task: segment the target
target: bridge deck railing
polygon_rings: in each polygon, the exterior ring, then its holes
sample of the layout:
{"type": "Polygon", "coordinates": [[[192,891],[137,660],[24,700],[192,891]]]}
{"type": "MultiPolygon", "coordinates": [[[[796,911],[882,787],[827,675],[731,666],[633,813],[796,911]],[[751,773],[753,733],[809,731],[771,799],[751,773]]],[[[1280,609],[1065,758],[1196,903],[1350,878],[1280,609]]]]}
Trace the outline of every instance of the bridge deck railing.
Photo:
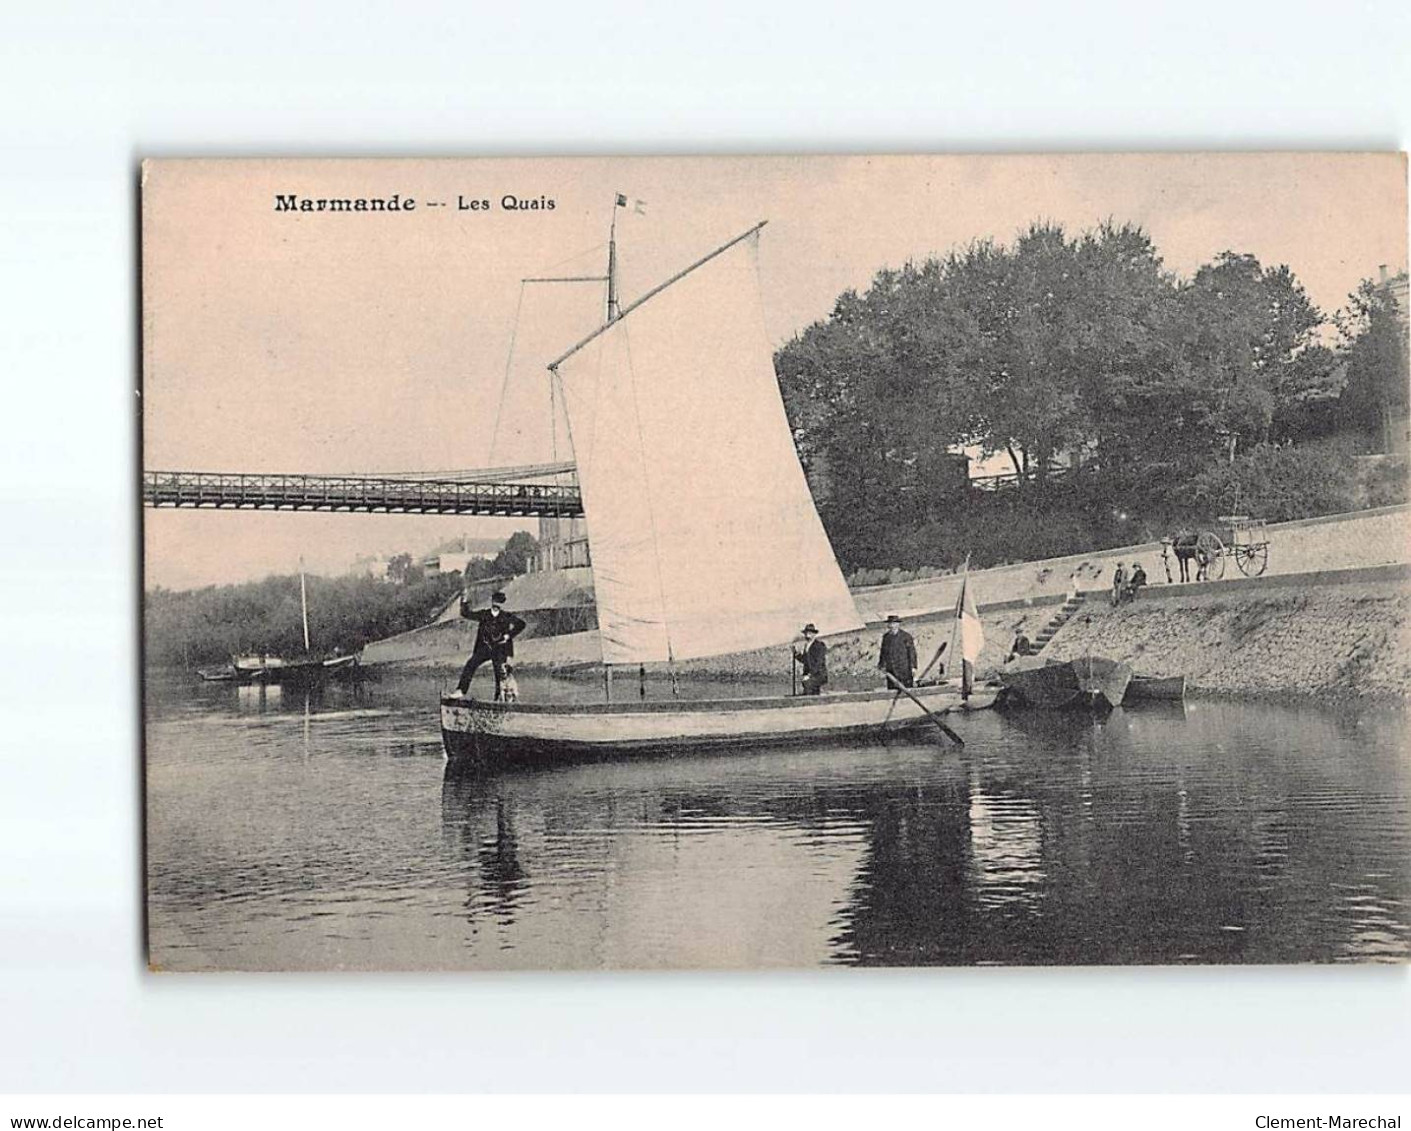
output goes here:
{"type": "Polygon", "coordinates": [[[143,501],[147,506],[162,508],[285,510],[303,511],[575,517],[583,514],[581,496],[578,486],[534,483],[494,483],[346,476],[148,471],[143,476],[143,501]]]}

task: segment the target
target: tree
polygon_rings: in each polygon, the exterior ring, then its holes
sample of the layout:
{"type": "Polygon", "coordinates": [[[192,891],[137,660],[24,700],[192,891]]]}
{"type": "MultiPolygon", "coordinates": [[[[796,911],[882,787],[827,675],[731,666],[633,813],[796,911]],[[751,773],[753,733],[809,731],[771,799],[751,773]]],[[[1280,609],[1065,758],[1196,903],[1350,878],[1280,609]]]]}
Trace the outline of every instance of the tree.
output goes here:
{"type": "Polygon", "coordinates": [[[538,541],[527,532],[519,531],[512,534],[494,560],[494,573],[500,575],[509,574],[518,575],[527,572],[538,548],[538,541]]]}
{"type": "Polygon", "coordinates": [[[1013,551],[993,527],[1002,510],[955,486],[949,453],[958,446],[1008,456],[1020,494],[1036,493],[1036,504],[1070,506],[1077,518],[1056,522],[1055,541],[1067,525],[1073,539],[1121,537],[1125,514],[1142,514],[1143,521],[1190,504],[1183,486],[1228,454],[1231,438],[1240,450],[1301,435],[1310,418],[1306,406],[1328,400],[1340,385],[1336,359],[1318,339],[1324,320],[1287,267],[1266,268],[1253,256],[1226,252],[1185,283],[1166,270],[1150,237],[1137,226],[1110,221],[1071,239],[1057,223],[1033,222],[1008,247],[982,240],[944,256],[878,272],[865,293],[844,292],[827,319],[811,326],[777,352],[776,366],[790,422],[836,552],[849,565],[888,565],[919,552],[911,533],[925,528],[988,541],[996,554],[1013,551]],[[1060,458],[1088,473],[1060,492],[1048,473],[1060,458]]]}
{"type": "MultiPolygon", "coordinates": [[[[211,586],[191,591],[150,590],[144,598],[144,646],[147,662],[159,666],[192,666],[225,662],[233,654],[247,651],[292,656],[303,652],[298,575],[289,575],[233,586],[211,586]]],[[[368,577],[322,578],[312,574],[307,578],[311,635],[315,653],[356,652],[368,643],[425,624],[460,586],[454,575],[438,575],[396,586],[384,585],[368,577]]]]}
{"type": "Polygon", "coordinates": [[[1189,408],[1204,450],[1198,453],[1203,459],[1217,452],[1229,436],[1246,446],[1276,439],[1275,421],[1309,398],[1331,393],[1337,388],[1332,355],[1316,341],[1325,319],[1286,266],[1264,269],[1255,256],[1225,251],[1213,263],[1201,267],[1181,293],[1184,321],[1180,334],[1180,356],[1194,380],[1189,408]]]}
{"type": "Polygon", "coordinates": [[[1346,364],[1346,385],[1339,400],[1339,415],[1347,426],[1375,435],[1379,446],[1385,446],[1392,417],[1406,414],[1408,399],[1408,365],[1405,321],[1389,286],[1369,280],[1363,281],[1349,299],[1348,308],[1337,317],[1340,340],[1339,359],[1346,364]]]}

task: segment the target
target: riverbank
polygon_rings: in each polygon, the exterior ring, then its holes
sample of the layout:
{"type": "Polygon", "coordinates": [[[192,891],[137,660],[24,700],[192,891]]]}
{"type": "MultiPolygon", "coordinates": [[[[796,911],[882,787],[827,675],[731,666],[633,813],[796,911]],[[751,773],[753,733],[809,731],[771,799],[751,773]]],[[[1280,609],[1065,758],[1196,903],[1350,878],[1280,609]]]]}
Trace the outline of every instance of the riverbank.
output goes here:
{"type": "MultiPolygon", "coordinates": [[[[1087,598],[1079,614],[1062,627],[1044,654],[1059,659],[1090,650],[1130,662],[1144,675],[1184,674],[1194,693],[1368,697],[1403,700],[1411,696],[1411,671],[1407,662],[1411,593],[1408,577],[1408,508],[1397,507],[1270,526],[1270,568],[1261,578],[1245,579],[1230,564],[1224,581],[1186,585],[1166,583],[1159,543],[981,571],[969,575],[987,638],[977,669],[982,679],[1002,666],[1017,631],[1035,640],[1058,611],[1075,583],[1087,598]],[[1112,611],[1106,597],[1111,568],[1117,561],[1142,563],[1152,583],[1137,602],[1112,611]]],[[[840,689],[877,686],[877,643],[886,615],[896,612],[913,635],[923,665],[951,634],[958,575],[855,591],[868,629],[829,637],[831,684],[840,689]]],[[[473,645],[474,625],[454,617],[370,646],[363,659],[441,672],[458,669],[473,645]]],[[[601,669],[597,632],[520,639],[516,660],[522,669],[596,678],[601,669]]],[[[788,686],[791,667],[787,648],[773,648],[679,664],[681,674],[788,686]]],[[[665,676],[662,666],[648,665],[649,678],[665,676]]]]}
{"type": "MultiPolygon", "coordinates": [[[[1091,652],[1126,661],[1143,675],[1185,675],[1191,693],[1282,697],[1306,695],[1326,698],[1404,701],[1411,697],[1411,574],[1405,565],[1188,585],[1155,586],[1136,601],[1113,609],[1102,592],[1091,593],[1042,654],[1059,660],[1091,652]]],[[[979,678],[991,677],[1004,662],[1017,631],[1035,640],[1061,608],[1059,600],[1005,602],[980,608],[986,641],[976,669],[979,678]]],[[[516,661],[522,670],[598,679],[596,632],[520,642],[516,661]]],[[[680,675],[721,681],[762,682],[783,687],[790,678],[788,650],[772,648],[678,664],[680,675]]],[[[840,690],[877,686],[878,647],[883,625],[828,637],[831,685],[840,690]]],[[[923,665],[952,634],[953,616],[948,610],[905,619],[923,665]]],[[[423,667],[449,672],[460,664],[461,656],[434,656],[423,667]]],[[[663,666],[648,665],[648,678],[664,678],[663,666]]]]}
{"type": "Polygon", "coordinates": [[[1275,578],[1268,584],[1209,585],[1160,591],[1116,610],[1093,600],[1059,632],[1045,654],[1061,660],[1090,652],[1129,662],[1142,675],[1186,675],[1188,691],[1226,695],[1403,700],[1411,698],[1411,593],[1405,567],[1307,575],[1307,580],[1275,578]]]}

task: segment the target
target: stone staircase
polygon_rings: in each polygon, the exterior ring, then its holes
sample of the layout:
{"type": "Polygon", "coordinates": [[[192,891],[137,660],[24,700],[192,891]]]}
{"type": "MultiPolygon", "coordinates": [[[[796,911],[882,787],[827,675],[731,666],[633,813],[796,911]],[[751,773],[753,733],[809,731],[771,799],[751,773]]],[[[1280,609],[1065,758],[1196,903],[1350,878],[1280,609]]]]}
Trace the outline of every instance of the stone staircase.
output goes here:
{"type": "Polygon", "coordinates": [[[1049,621],[1032,642],[1030,654],[1035,655],[1041,653],[1059,631],[1083,605],[1086,599],[1086,593],[1079,592],[1068,597],[1060,609],[1049,621]]]}

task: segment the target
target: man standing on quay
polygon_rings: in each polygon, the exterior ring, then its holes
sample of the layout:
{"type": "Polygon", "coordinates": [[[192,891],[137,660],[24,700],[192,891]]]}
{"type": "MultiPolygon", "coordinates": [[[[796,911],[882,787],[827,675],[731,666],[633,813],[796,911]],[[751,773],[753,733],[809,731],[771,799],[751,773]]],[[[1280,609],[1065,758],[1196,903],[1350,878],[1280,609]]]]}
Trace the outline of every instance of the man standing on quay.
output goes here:
{"type": "Polygon", "coordinates": [[[471,610],[468,599],[461,597],[460,617],[478,622],[477,634],[472,654],[463,667],[455,694],[463,696],[467,694],[475,671],[488,660],[492,663],[495,679],[495,700],[501,699],[507,661],[513,657],[513,639],[527,627],[525,621],[503,609],[506,597],[502,591],[492,593],[490,609],[486,610],[471,610]]]}
{"type": "Polygon", "coordinates": [[[915,670],[917,665],[917,655],[913,637],[900,627],[900,617],[894,614],[887,617],[887,628],[882,638],[878,668],[891,676],[903,687],[913,687],[915,670]]]}

